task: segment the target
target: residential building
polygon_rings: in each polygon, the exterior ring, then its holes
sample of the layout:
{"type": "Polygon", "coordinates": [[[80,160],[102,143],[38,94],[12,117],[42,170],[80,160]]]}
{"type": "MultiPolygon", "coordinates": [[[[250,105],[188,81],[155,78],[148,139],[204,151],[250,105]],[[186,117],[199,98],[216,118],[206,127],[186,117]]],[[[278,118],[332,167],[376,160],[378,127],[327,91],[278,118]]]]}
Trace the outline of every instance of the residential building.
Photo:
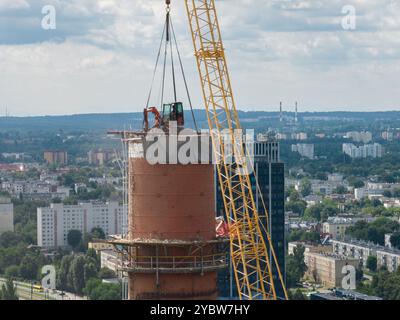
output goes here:
{"type": "Polygon", "coordinates": [[[359,263],[358,259],[348,257],[331,253],[309,252],[304,253],[305,259],[305,263],[307,266],[307,276],[311,278],[318,283],[331,288],[341,287],[343,278],[347,273],[343,273],[344,267],[350,265],[358,269],[359,263]]]}
{"type": "Polygon", "coordinates": [[[68,163],[68,156],[66,151],[45,151],[44,153],[44,157],[45,161],[49,164],[59,164],[64,165],[68,163]]]}
{"type": "Polygon", "coordinates": [[[89,242],[88,245],[88,249],[93,249],[98,253],[105,250],[113,250],[114,246],[111,244],[104,242],[89,242]]]}
{"type": "Polygon", "coordinates": [[[384,249],[378,250],[376,252],[377,260],[377,264],[378,268],[386,267],[389,272],[393,272],[397,271],[397,270],[400,265],[400,250],[385,248],[387,249],[382,248],[384,249]]]}
{"type": "Polygon", "coordinates": [[[88,202],[75,205],[51,204],[51,207],[37,208],[37,230],[38,246],[47,248],[62,247],[68,246],[67,236],[70,230],[78,230],[84,233],[89,233],[93,228],[98,227],[102,229],[106,235],[117,234],[122,234],[123,212],[123,206],[115,202],[100,203],[96,202],[88,202]]]}
{"type": "Polygon", "coordinates": [[[10,164],[6,164],[0,163],[0,173],[1,171],[10,172],[22,172],[26,169],[25,168],[24,164],[18,163],[10,164]]]}
{"type": "Polygon", "coordinates": [[[115,153],[114,151],[98,149],[96,150],[90,150],[88,153],[88,160],[89,164],[97,165],[98,166],[102,166],[108,162],[109,161],[115,159],[115,153]]]}
{"type": "Polygon", "coordinates": [[[387,141],[393,141],[394,139],[394,132],[390,131],[384,131],[384,133],[383,131],[381,135],[382,139],[383,139],[387,141]]]}
{"type": "Polygon", "coordinates": [[[292,138],[296,140],[300,140],[303,141],[308,139],[308,137],[307,133],[301,132],[299,133],[295,133],[293,136],[292,134],[292,138]]]}
{"type": "Polygon", "coordinates": [[[14,231],[14,207],[9,198],[1,197],[0,198],[0,234],[1,234],[8,231],[14,231]]]}
{"type": "Polygon", "coordinates": [[[364,198],[370,198],[383,197],[383,194],[385,190],[381,189],[373,189],[361,188],[357,188],[355,189],[354,190],[354,197],[356,200],[360,200],[364,198]]]}
{"type": "Polygon", "coordinates": [[[377,158],[381,158],[383,154],[383,149],[381,145],[377,143],[372,144],[364,145],[358,147],[351,143],[345,143],[342,147],[343,152],[352,158],[370,158],[368,157],[377,158]]]}
{"type": "Polygon", "coordinates": [[[329,217],[327,222],[323,223],[323,233],[328,236],[329,234],[332,239],[340,239],[344,237],[345,235],[346,229],[351,226],[354,225],[354,221],[350,218],[330,217],[329,217]]]}
{"type": "Polygon", "coordinates": [[[335,253],[344,255],[348,257],[353,257],[359,259],[360,263],[366,268],[366,263],[369,256],[377,256],[377,264],[378,268],[386,267],[389,272],[396,271],[400,264],[400,250],[395,249],[388,246],[386,247],[374,244],[374,243],[351,239],[347,240],[332,240],[333,250],[335,253]]]}
{"type": "Polygon", "coordinates": [[[115,272],[115,273],[120,279],[122,276],[122,262],[123,260],[120,254],[116,251],[111,249],[107,250],[104,250],[100,251],[100,254],[101,268],[107,268],[115,272]]]}
{"type": "Polygon", "coordinates": [[[367,260],[369,256],[376,256],[376,251],[380,249],[380,247],[372,243],[359,240],[352,239],[338,240],[333,239],[331,242],[333,247],[333,252],[337,254],[358,259],[361,266],[367,267],[367,260]]]}
{"type": "Polygon", "coordinates": [[[311,159],[314,159],[314,144],[295,144],[297,145],[292,145],[292,152],[296,152],[300,154],[303,157],[311,159]]]}
{"type": "Polygon", "coordinates": [[[344,179],[344,176],[342,174],[336,173],[331,173],[333,174],[328,174],[328,181],[338,183],[343,183],[344,179]]]}
{"type": "Polygon", "coordinates": [[[307,207],[313,206],[321,203],[323,199],[323,197],[319,195],[312,194],[302,198],[306,203],[307,201],[307,207]]]}
{"type": "MultiPolygon", "coordinates": [[[[284,164],[280,159],[279,142],[273,141],[264,141],[262,142],[256,142],[254,146],[254,173],[251,177],[253,187],[253,191],[259,214],[263,217],[264,211],[262,204],[262,198],[267,208],[270,234],[277,260],[284,279],[285,279],[285,257],[286,253],[285,244],[285,176],[284,164]],[[261,195],[256,185],[256,177],[261,190],[261,195]]],[[[232,266],[228,269],[220,272],[218,277],[220,296],[226,298],[237,298],[237,292],[232,266]]],[[[224,206],[220,190],[217,183],[217,216],[224,216],[224,206]]],[[[274,267],[272,271],[278,296],[283,297],[283,290],[280,284],[279,278],[277,270],[274,267]]],[[[274,260],[270,251],[270,261],[274,260]]],[[[266,218],[261,220],[266,224],[266,218]]]]}
{"type": "Polygon", "coordinates": [[[332,253],[332,247],[330,246],[323,246],[321,245],[317,246],[302,242],[301,242],[295,241],[297,242],[289,242],[288,245],[288,253],[289,255],[293,255],[294,253],[294,249],[299,246],[303,246],[305,248],[305,252],[319,252],[319,253],[323,252],[328,253],[332,253]]]}
{"type": "Polygon", "coordinates": [[[391,240],[392,234],[385,234],[385,247],[392,248],[391,240]]]}

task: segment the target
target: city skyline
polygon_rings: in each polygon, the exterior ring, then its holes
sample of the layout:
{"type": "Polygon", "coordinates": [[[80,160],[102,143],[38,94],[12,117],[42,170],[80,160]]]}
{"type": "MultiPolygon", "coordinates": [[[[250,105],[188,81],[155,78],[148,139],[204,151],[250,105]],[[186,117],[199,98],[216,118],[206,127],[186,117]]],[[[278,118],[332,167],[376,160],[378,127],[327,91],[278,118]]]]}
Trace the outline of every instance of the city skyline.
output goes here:
{"type": "MultiPolygon", "coordinates": [[[[279,111],[279,102],[283,100],[287,112],[299,100],[299,111],[378,111],[399,109],[400,93],[390,84],[398,82],[400,66],[400,45],[397,39],[400,32],[400,25],[396,18],[400,13],[400,3],[393,1],[309,1],[241,1],[233,0],[228,2],[217,1],[238,109],[246,111],[279,111]],[[354,6],[356,17],[355,29],[345,30],[342,25],[349,6],[354,6]]],[[[0,3],[0,24],[5,26],[0,32],[0,69],[4,75],[0,80],[0,106],[7,107],[10,115],[23,116],[121,112],[140,112],[145,104],[163,21],[163,1],[114,1],[92,0],[81,1],[25,0],[11,1],[5,0],[0,3]],[[44,5],[53,5],[56,11],[56,30],[45,30],[40,26],[45,14],[41,13],[44,5]]],[[[172,13],[195,108],[202,108],[200,89],[183,3],[172,3],[172,13]]]]}

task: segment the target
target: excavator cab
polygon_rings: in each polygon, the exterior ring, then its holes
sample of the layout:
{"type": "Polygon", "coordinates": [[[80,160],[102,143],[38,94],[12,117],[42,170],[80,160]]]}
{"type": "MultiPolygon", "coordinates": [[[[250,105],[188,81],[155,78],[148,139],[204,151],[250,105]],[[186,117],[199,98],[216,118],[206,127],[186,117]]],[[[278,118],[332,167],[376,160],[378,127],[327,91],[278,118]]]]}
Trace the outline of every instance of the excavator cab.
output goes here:
{"type": "Polygon", "coordinates": [[[177,122],[177,128],[184,128],[184,116],[183,103],[179,102],[169,104],[164,104],[161,114],[159,112],[156,107],[146,108],[144,110],[144,119],[143,123],[144,123],[143,127],[146,132],[149,130],[149,119],[148,114],[151,113],[154,115],[154,123],[153,128],[158,128],[169,129],[169,121],[173,121],[177,122]]]}
{"type": "Polygon", "coordinates": [[[174,103],[169,104],[165,104],[164,103],[161,118],[162,116],[162,125],[167,127],[169,122],[172,121],[176,121],[177,123],[178,128],[180,127],[184,127],[184,115],[183,104],[180,102],[176,102],[174,103]]]}

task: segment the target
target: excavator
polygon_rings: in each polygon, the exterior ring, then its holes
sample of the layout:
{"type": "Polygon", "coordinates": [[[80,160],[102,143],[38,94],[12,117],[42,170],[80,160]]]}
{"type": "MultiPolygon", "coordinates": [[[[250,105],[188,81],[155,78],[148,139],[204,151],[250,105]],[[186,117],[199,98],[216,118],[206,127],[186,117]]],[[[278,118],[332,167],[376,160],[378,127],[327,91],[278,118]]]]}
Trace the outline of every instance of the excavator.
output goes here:
{"type": "Polygon", "coordinates": [[[183,103],[179,102],[168,104],[164,104],[161,113],[160,113],[156,107],[149,107],[144,109],[144,123],[143,128],[146,133],[152,128],[157,128],[167,130],[169,121],[173,121],[177,122],[178,128],[184,128],[184,114],[183,103]],[[154,124],[150,129],[149,124],[149,114],[153,114],[154,118],[154,124]]]}

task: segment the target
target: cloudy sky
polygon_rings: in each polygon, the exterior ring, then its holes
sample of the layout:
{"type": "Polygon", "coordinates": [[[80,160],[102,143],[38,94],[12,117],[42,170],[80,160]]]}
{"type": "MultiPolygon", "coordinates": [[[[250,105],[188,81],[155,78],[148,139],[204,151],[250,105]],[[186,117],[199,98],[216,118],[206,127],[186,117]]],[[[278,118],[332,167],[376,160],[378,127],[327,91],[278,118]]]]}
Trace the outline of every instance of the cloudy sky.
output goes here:
{"type": "MultiPolygon", "coordinates": [[[[276,111],[281,100],[288,109],[297,99],[302,110],[315,111],[338,110],[400,110],[400,0],[216,0],[236,98],[239,109],[276,111]],[[347,5],[355,6],[357,17],[355,30],[344,30],[342,24],[343,17],[342,8],[347,5]]],[[[35,115],[142,111],[147,97],[165,14],[163,0],[0,0],[0,115],[4,115],[6,105],[12,115],[35,115]],[[56,8],[56,30],[44,30],[41,25],[43,17],[42,8],[50,4],[56,8]]],[[[195,107],[201,107],[200,90],[184,6],[183,0],[174,0],[173,18],[195,107]]]]}

